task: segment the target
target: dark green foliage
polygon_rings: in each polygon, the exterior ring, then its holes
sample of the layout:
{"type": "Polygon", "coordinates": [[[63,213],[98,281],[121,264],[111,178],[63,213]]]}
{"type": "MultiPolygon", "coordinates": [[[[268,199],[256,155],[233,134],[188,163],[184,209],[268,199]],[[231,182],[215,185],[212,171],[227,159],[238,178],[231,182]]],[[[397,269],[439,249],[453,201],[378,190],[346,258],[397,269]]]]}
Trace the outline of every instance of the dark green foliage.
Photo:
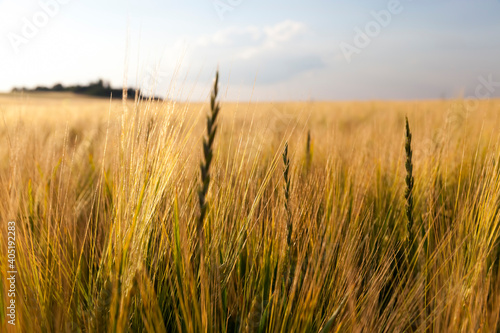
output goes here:
{"type": "MultiPolygon", "coordinates": [[[[115,89],[111,87],[109,83],[105,82],[101,79],[100,79],[95,82],[92,82],[86,85],[64,86],[59,83],[51,87],[39,86],[33,89],[21,88],[13,88],[11,92],[71,92],[77,94],[99,97],[103,97],[108,98],[112,97],[115,98],[120,99],[124,97],[124,92],[127,92],[126,96],[130,99],[135,99],[136,89],[132,88],[121,89],[115,89]]],[[[142,96],[146,96],[138,89],[137,92],[142,96]]],[[[159,99],[156,96],[155,99],[159,99]]]]}

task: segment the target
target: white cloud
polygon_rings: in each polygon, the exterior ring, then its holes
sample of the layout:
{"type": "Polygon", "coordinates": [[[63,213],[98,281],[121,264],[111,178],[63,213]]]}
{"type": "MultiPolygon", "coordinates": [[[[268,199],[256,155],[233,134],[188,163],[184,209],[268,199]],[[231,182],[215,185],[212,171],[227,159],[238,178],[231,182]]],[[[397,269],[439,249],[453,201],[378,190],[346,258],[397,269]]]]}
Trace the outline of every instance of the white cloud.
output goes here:
{"type": "Polygon", "coordinates": [[[314,33],[302,22],[287,20],[270,26],[260,26],[232,27],[217,31],[214,33],[196,38],[192,43],[189,51],[183,61],[188,68],[194,68],[208,64],[224,64],[224,68],[230,67],[232,78],[239,84],[248,84],[252,86],[257,75],[257,83],[266,84],[284,81],[298,74],[323,67],[324,63],[318,50],[318,46],[313,41],[314,33]]]}
{"type": "Polygon", "coordinates": [[[271,42],[286,42],[291,40],[295,37],[307,31],[306,25],[300,22],[290,21],[292,20],[289,20],[279,23],[274,26],[263,28],[266,34],[271,42]]]}
{"type": "Polygon", "coordinates": [[[230,27],[216,32],[210,35],[205,35],[198,38],[194,43],[194,47],[204,48],[219,47],[225,47],[242,50],[241,54],[243,58],[249,58],[249,55],[258,54],[258,53],[290,44],[308,32],[307,26],[304,23],[288,20],[272,26],[256,27],[258,26],[236,27],[230,27]]]}
{"type": "Polygon", "coordinates": [[[264,37],[263,29],[259,28],[255,26],[249,26],[245,27],[230,27],[226,29],[218,31],[210,35],[205,35],[200,37],[195,41],[195,45],[204,47],[217,46],[231,46],[244,45],[248,43],[255,43],[260,41],[264,37]]]}

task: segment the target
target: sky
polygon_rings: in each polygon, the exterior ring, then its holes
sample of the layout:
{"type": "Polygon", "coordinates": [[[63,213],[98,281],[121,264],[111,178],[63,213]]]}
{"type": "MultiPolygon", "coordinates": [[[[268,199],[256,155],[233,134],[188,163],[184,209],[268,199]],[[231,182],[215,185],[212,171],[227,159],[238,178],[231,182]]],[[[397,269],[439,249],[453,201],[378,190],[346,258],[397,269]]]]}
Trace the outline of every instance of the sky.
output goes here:
{"type": "Polygon", "coordinates": [[[51,86],[55,84],[85,84],[101,78],[116,87],[126,84],[162,96],[177,99],[206,100],[215,70],[219,68],[224,99],[241,101],[316,100],[397,100],[500,97],[500,0],[367,0],[351,1],[329,0],[106,0],[0,0],[0,91],[8,91],[14,87],[51,86]]]}

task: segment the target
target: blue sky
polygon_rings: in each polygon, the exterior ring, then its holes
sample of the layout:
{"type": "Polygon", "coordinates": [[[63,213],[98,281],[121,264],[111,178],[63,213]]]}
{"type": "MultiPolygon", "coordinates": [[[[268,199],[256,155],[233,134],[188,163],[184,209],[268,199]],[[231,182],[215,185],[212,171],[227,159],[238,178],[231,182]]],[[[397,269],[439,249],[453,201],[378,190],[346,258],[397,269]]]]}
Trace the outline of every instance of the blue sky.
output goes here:
{"type": "Polygon", "coordinates": [[[384,0],[359,1],[293,0],[185,0],[181,1],[137,0],[120,1],[74,0],[0,0],[0,91],[8,91],[14,86],[25,86],[86,83],[100,77],[120,87],[126,79],[129,85],[136,86],[178,99],[205,100],[215,68],[219,64],[226,100],[317,100],[426,99],[448,97],[500,97],[500,0],[384,0]]]}

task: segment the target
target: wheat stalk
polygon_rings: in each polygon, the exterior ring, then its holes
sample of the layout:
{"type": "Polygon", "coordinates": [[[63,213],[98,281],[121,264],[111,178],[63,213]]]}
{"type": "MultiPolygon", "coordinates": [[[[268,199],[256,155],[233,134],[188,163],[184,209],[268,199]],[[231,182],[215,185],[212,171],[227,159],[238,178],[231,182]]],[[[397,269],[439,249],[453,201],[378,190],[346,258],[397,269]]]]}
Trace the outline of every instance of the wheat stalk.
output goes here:
{"type": "Polygon", "coordinates": [[[213,149],[214,141],[217,130],[217,117],[220,110],[220,106],[217,100],[218,94],[218,86],[219,74],[217,70],[210,99],[210,112],[206,119],[206,135],[203,140],[203,157],[200,166],[201,181],[199,187],[198,193],[200,213],[196,227],[197,228],[198,244],[197,251],[195,255],[195,268],[198,267],[198,274],[200,289],[199,299],[201,308],[201,327],[207,327],[209,318],[209,310],[210,302],[209,287],[205,270],[205,262],[204,245],[205,239],[204,226],[204,222],[207,212],[208,205],[206,200],[210,182],[210,168],[213,157],[213,149]]]}

